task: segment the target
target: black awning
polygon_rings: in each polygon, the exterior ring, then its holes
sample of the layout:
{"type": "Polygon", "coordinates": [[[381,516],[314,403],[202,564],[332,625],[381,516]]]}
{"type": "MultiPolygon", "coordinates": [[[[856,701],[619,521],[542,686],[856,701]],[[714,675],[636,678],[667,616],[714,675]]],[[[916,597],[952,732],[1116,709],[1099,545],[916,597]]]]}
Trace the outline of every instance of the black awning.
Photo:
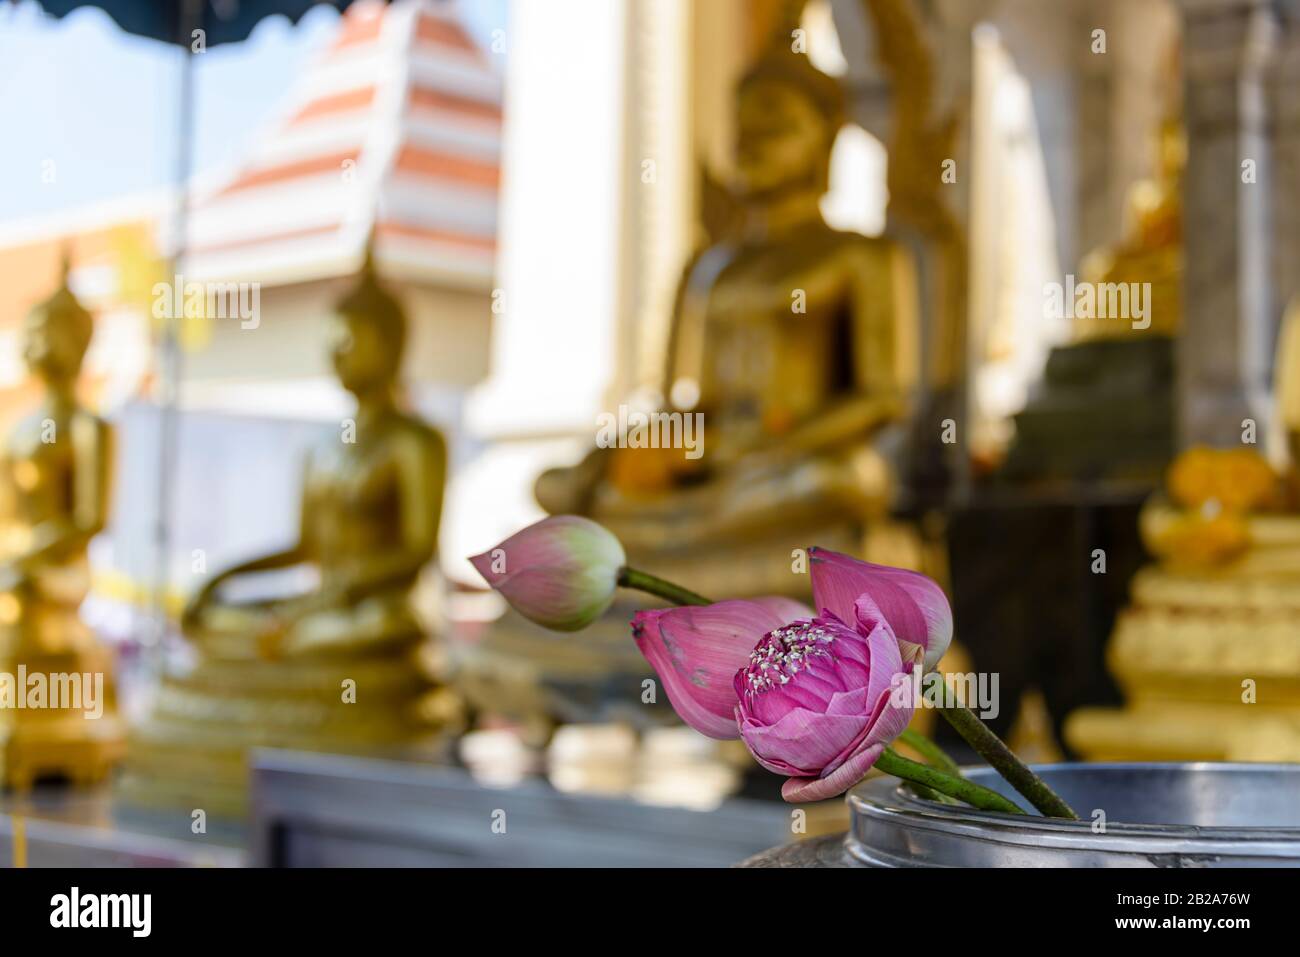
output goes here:
{"type": "Polygon", "coordinates": [[[193,29],[203,29],[205,47],[244,40],[264,17],[275,15],[287,16],[294,24],[314,6],[324,3],[342,12],[353,0],[36,0],[47,13],[59,18],[80,7],[95,6],[105,10],[120,28],[132,34],[168,42],[191,45],[193,29]]]}

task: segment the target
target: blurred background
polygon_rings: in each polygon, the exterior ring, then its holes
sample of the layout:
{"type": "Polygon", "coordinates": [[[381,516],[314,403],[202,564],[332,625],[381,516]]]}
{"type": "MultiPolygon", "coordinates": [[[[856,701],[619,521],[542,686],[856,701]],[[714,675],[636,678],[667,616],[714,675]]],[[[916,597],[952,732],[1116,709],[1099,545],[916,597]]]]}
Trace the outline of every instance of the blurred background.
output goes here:
{"type": "MultiPolygon", "coordinates": [[[[106,521],[85,547],[89,584],[76,616],[113,655],[121,731],[98,751],[11,775],[4,836],[13,857],[86,862],[90,843],[114,848],[106,862],[413,863],[728,863],[785,840],[844,827],[843,802],[792,811],[744,751],[681,727],[627,634],[630,602],[581,635],[553,636],[511,613],[466,560],[548,513],[585,513],[617,532],[635,563],[716,598],[776,594],[809,600],[804,549],[813,544],[927,572],[949,591],[958,638],[944,665],[999,732],[1030,760],[1300,759],[1300,522],[1292,453],[1300,423],[1300,342],[1290,332],[1300,261],[1300,6],[1291,0],[971,0],[442,0],[103,2],[5,0],[0,19],[0,428],[17,436],[46,388],[27,368],[31,319],[65,288],[94,320],[75,395],[115,435],[106,521]],[[419,479],[443,489],[434,558],[403,589],[425,685],[408,696],[387,642],[400,626],[358,599],[321,600],[336,631],[381,637],[304,659],[228,649],[181,614],[214,572],[308,540],[314,515],[342,527],[369,508],[411,510],[365,497],[406,466],[321,457],[367,410],[342,383],[332,316],[382,314],[393,302],[405,318],[404,344],[383,325],[382,351],[400,360],[400,407],[442,434],[446,461],[419,479]],[[679,442],[630,439],[629,415],[677,415],[679,442]],[[514,799],[535,837],[493,844],[495,814],[514,799]],[[337,685],[358,675],[367,718],[337,717],[337,685]],[[686,455],[680,425],[699,414],[703,456],[686,455]],[[322,481],[352,490],[313,499],[322,481]]],[[[387,543],[358,533],[356,549],[277,565],[249,595],[327,594],[336,564],[383,559],[387,543]]],[[[10,524],[33,526],[14,441],[10,524]]],[[[5,625],[18,636],[39,602],[5,625]]]]}

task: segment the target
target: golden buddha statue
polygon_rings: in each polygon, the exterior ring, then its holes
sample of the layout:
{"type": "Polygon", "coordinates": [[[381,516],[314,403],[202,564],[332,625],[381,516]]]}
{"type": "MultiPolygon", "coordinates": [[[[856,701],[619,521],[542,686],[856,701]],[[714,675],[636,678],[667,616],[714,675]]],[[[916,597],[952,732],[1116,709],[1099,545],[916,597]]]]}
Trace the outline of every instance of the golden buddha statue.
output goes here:
{"type": "Polygon", "coordinates": [[[68,264],[65,257],[62,283],[53,296],[30,311],[22,329],[24,359],[46,389],[41,405],[13,428],[4,444],[0,468],[4,498],[0,534],[0,686],[0,782],[23,790],[46,775],[57,775],[78,783],[91,783],[104,777],[123,750],[122,729],[115,710],[111,654],[80,619],[77,611],[89,588],[88,542],[106,526],[112,469],[112,433],[109,425],[78,403],[75,384],[94,329],[92,317],[67,287],[68,264]]]}
{"type": "Polygon", "coordinates": [[[1287,319],[1277,359],[1278,406],[1292,458],[1288,473],[1280,474],[1251,446],[1224,450],[1196,447],[1182,454],[1170,469],[1165,492],[1143,506],[1141,535],[1157,563],[1140,570],[1131,587],[1131,605],[1121,613],[1108,650],[1108,662],[1128,701],[1123,709],[1084,708],[1070,717],[1065,730],[1068,742],[1087,757],[1100,760],[1300,760],[1300,493],[1296,478],[1300,447],[1300,411],[1296,399],[1300,370],[1300,306],[1295,305],[1287,319]]]}
{"type": "Polygon", "coordinates": [[[454,717],[455,700],[436,686],[430,646],[410,600],[417,577],[436,552],[446,469],[445,441],[436,430],[400,409],[394,395],[407,324],[400,304],[378,284],[368,252],[358,285],[338,303],[328,331],[334,367],[341,383],[356,398],[356,415],[310,450],[304,470],[299,541],[290,548],[237,564],[212,577],[190,599],[182,617],[182,630],[197,648],[197,665],[166,675],[152,717],[133,733],[124,786],[134,796],[193,802],[193,806],[236,812],[243,804],[247,749],[257,746],[356,752],[399,749],[430,741],[430,731],[454,717]],[[319,582],[311,591],[272,599],[244,600],[226,595],[232,583],[264,572],[301,566],[314,570],[319,582]]]}
{"type": "Polygon", "coordinates": [[[816,540],[860,554],[865,526],[885,515],[891,498],[891,457],[898,449],[912,367],[908,349],[916,324],[913,260],[895,241],[834,230],[823,218],[819,205],[827,189],[832,145],[846,117],[841,86],[790,49],[789,35],[780,31],[768,50],[740,81],[737,93],[736,175],[730,189],[734,228],[690,259],[678,289],[663,393],[675,401],[668,414],[698,415],[703,427],[701,447],[694,456],[679,448],[597,448],[578,466],[548,471],[537,481],[537,498],[547,511],[587,514],[617,533],[635,563],[709,593],[806,592],[806,582],[790,573],[791,549],[816,540]]]}

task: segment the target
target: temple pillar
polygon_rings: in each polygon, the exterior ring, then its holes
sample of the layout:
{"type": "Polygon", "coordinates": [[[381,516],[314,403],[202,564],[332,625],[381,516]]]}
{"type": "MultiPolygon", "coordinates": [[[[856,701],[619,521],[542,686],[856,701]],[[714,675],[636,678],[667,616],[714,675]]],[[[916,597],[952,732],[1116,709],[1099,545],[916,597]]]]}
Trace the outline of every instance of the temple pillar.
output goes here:
{"type": "Polygon", "coordinates": [[[1069,62],[1073,67],[1074,105],[1072,138],[1075,156],[1074,198],[1077,217],[1069,255],[1061,261],[1068,271],[1089,251],[1113,240],[1121,227],[1122,188],[1114,175],[1116,146],[1119,137],[1113,118],[1117,112],[1116,93],[1123,85],[1125,64],[1111,44],[1122,32],[1113,28],[1117,13],[1109,2],[1082,6],[1075,4],[1067,21],[1069,62]],[[1105,53],[1094,51],[1093,31],[1106,31],[1105,53]]]}
{"type": "Polygon", "coordinates": [[[1300,297],[1300,97],[1295,96],[1300,87],[1300,0],[1278,0],[1277,5],[1280,14],[1277,53],[1270,79],[1270,108],[1274,117],[1275,140],[1273,146],[1273,183],[1274,199],[1271,203],[1273,219],[1273,243],[1272,272],[1276,293],[1275,308],[1280,309],[1300,297]]]}
{"type": "Polygon", "coordinates": [[[1269,255],[1271,158],[1266,91],[1267,68],[1277,26],[1275,9],[1269,0],[1177,0],[1183,23],[1184,116],[1189,143],[1184,193],[1185,248],[1184,323],[1178,354],[1180,427],[1182,444],[1234,445],[1242,441],[1243,419],[1254,418],[1265,435],[1271,359],[1276,320],[1269,255]]]}
{"type": "Polygon", "coordinates": [[[628,0],[626,18],[626,58],[624,77],[621,255],[615,371],[606,392],[606,409],[616,410],[620,403],[640,398],[640,404],[658,407],[664,399],[655,395],[663,380],[677,280],[692,250],[693,193],[698,173],[692,145],[691,69],[683,69],[681,53],[692,43],[695,12],[687,0],[628,0]]]}
{"type": "MultiPolygon", "coordinates": [[[[990,22],[1017,71],[1028,83],[1052,211],[1056,256],[1064,269],[1076,261],[1082,245],[1082,208],[1089,204],[1083,183],[1097,184],[1096,177],[1087,178],[1081,170],[1084,165],[1096,166],[1105,149],[1090,150],[1090,160],[1086,160],[1078,136],[1084,86],[1079,77],[1081,58],[1087,54],[1087,31],[1075,8],[1068,8],[1066,17],[1056,5],[1045,5],[1029,0],[1003,0],[990,22]]],[[[1104,83],[1104,76],[1095,75],[1090,94],[1095,102],[1104,83]]],[[[1109,134],[1099,130],[1103,145],[1109,142],[1109,134]]]]}

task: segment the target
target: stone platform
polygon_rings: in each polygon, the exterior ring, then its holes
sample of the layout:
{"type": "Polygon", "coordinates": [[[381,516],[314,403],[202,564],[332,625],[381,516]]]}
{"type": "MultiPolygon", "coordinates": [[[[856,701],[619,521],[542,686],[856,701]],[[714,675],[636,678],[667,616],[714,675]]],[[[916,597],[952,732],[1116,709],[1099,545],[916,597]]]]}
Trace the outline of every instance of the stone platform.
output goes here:
{"type": "Polygon", "coordinates": [[[839,833],[781,845],[755,855],[735,866],[742,868],[851,868],[863,866],[852,858],[844,848],[845,834],[839,833]]]}
{"type": "Polygon", "coordinates": [[[606,797],[562,791],[535,777],[507,787],[485,787],[464,770],[349,757],[266,751],[259,754],[253,776],[250,862],[255,866],[564,867],[725,867],[791,837],[791,807],[780,802],[730,798],[709,810],[657,805],[622,797],[606,797]]]}
{"type": "MultiPolygon", "coordinates": [[[[191,811],[137,805],[123,799],[121,789],[40,788],[29,794],[0,797],[0,866],[81,867],[265,866],[270,867],[363,866],[726,867],[791,838],[791,807],[778,800],[726,796],[697,808],[665,803],[599,776],[573,791],[575,767],[566,774],[526,770],[514,781],[492,781],[459,765],[258,749],[252,757],[250,814],[243,820],[208,812],[205,834],[193,835],[191,811]]],[[[808,831],[823,831],[816,805],[808,810],[808,831]]]]}
{"type": "Polygon", "coordinates": [[[134,809],[115,800],[109,785],[88,789],[40,786],[28,794],[0,794],[0,867],[237,867],[245,864],[244,827],[215,819],[206,820],[206,834],[193,834],[190,814],[181,812],[164,813],[134,809]]]}

